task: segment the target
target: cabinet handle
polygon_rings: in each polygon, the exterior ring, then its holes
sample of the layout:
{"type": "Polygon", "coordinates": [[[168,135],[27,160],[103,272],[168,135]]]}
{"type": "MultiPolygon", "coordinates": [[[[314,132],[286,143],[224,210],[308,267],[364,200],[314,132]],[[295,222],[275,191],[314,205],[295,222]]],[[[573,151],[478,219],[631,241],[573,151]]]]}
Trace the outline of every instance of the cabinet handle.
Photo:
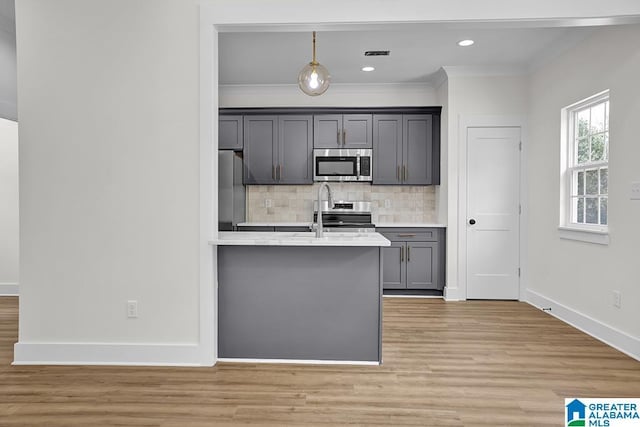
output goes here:
{"type": "Polygon", "coordinates": [[[406,165],[403,165],[403,173],[402,171],[403,180],[406,181],[407,179],[407,169],[406,165]]]}
{"type": "Polygon", "coordinates": [[[410,246],[407,246],[407,261],[410,262],[410,246]]]}
{"type": "Polygon", "coordinates": [[[404,260],[404,246],[401,246],[400,257],[400,262],[403,262],[404,260]]]}
{"type": "Polygon", "coordinates": [[[283,166],[281,165],[279,165],[279,177],[278,179],[279,181],[282,180],[283,172],[283,166]]]}
{"type": "Polygon", "coordinates": [[[346,129],[343,129],[343,145],[346,145],[346,129]]]}
{"type": "Polygon", "coordinates": [[[274,165],[272,165],[272,178],[275,182],[276,178],[276,166],[274,165]]]}
{"type": "Polygon", "coordinates": [[[400,165],[398,165],[397,168],[397,179],[400,180],[400,165]]]}
{"type": "Polygon", "coordinates": [[[399,237],[412,238],[417,236],[414,234],[400,234],[396,235],[399,237]]]}
{"type": "Polygon", "coordinates": [[[340,140],[341,133],[339,129],[338,128],[337,135],[337,144],[340,145],[341,145],[340,140]]]}

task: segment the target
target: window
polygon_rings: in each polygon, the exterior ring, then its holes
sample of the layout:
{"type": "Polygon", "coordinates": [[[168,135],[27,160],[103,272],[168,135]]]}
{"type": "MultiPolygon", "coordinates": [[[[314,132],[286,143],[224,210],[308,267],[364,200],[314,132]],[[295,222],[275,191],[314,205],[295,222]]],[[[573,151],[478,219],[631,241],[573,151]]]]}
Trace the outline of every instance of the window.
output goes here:
{"type": "MultiPolygon", "coordinates": [[[[609,92],[605,91],[563,109],[563,160],[561,230],[578,231],[584,238],[584,233],[606,234],[608,221],[608,165],[610,140],[609,135],[609,92]]],[[[570,237],[561,234],[561,237],[592,241],[593,237],[585,239],[576,236],[570,237]]],[[[608,243],[608,238],[604,241],[593,241],[597,243],[608,243]]]]}

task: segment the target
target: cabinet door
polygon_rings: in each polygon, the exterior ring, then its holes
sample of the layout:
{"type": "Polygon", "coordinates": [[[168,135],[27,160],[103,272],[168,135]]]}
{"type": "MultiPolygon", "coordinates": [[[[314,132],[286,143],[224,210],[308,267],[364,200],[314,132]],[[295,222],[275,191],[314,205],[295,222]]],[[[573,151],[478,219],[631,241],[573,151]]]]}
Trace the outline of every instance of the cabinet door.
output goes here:
{"type": "Polygon", "coordinates": [[[355,149],[360,148],[372,148],[373,144],[372,131],[372,114],[349,114],[343,116],[343,125],[342,148],[351,148],[355,149]]]}
{"type": "Polygon", "coordinates": [[[313,124],[312,115],[304,116],[280,116],[278,127],[279,142],[278,147],[278,161],[276,175],[277,182],[283,184],[313,184],[313,166],[312,161],[313,139],[313,134],[312,130],[313,124]]]}
{"type": "Polygon", "coordinates": [[[403,162],[405,169],[401,172],[403,175],[403,183],[410,185],[425,185],[432,184],[432,115],[407,115],[403,116],[403,162]]]}
{"type": "Polygon", "coordinates": [[[406,265],[407,289],[438,289],[438,253],[437,242],[407,242],[406,265]]]}
{"type": "Polygon", "coordinates": [[[235,115],[231,116],[219,116],[219,134],[218,138],[219,144],[219,149],[239,150],[243,150],[243,116],[239,115],[235,115]]]}
{"type": "Polygon", "coordinates": [[[406,257],[406,244],[403,242],[391,242],[391,246],[387,247],[382,247],[383,261],[383,289],[402,289],[406,288],[406,283],[405,279],[406,273],[406,257]]]}
{"type": "Polygon", "coordinates": [[[401,179],[400,175],[402,163],[402,128],[403,124],[402,115],[373,115],[373,145],[374,153],[373,184],[401,184],[401,179]]]}
{"type": "Polygon", "coordinates": [[[276,116],[245,116],[244,123],[244,184],[273,184],[276,182],[275,177],[275,166],[277,163],[277,130],[278,122],[276,116]]]}
{"type": "Polygon", "coordinates": [[[342,115],[314,115],[313,142],[313,148],[326,148],[335,149],[342,148],[342,115]]]}

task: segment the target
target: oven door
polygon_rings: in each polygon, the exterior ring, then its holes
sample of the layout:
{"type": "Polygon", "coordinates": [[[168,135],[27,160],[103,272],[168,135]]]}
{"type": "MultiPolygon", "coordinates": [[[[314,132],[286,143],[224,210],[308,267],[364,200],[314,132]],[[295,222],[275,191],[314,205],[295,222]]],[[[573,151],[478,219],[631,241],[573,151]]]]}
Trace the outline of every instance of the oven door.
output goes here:
{"type": "Polygon", "coordinates": [[[345,149],[340,150],[334,149],[316,149],[314,152],[314,181],[363,181],[370,180],[371,176],[362,176],[360,169],[361,157],[371,156],[371,153],[363,153],[370,150],[356,149],[355,150],[345,149]]]}

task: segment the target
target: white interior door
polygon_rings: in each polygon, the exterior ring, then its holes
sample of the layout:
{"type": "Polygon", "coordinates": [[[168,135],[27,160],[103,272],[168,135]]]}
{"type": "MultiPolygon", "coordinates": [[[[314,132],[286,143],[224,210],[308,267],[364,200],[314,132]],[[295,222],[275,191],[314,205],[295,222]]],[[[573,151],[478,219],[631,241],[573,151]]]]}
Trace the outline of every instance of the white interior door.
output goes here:
{"type": "Polygon", "coordinates": [[[517,127],[468,127],[467,135],[467,299],[502,299],[513,300],[519,298],[519,227],[520,205],[520,139],[521,129],[517,127]]]}

